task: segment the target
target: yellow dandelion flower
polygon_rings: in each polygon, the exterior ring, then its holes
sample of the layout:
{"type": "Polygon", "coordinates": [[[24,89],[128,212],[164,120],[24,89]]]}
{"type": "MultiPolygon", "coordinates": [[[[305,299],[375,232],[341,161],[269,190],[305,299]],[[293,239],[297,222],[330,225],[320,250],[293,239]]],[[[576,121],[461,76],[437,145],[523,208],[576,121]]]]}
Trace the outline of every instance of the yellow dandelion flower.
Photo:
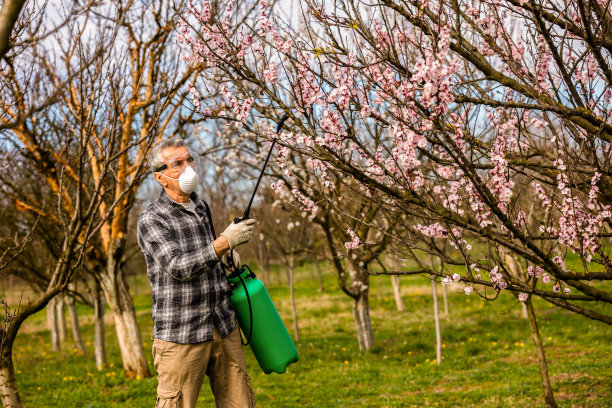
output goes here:
{"type": "Polygon", "coordinates": [[[349,363],[348,359],[347,361],[346,359],[344,362],[345,365],[348,365],[349,363]]]}

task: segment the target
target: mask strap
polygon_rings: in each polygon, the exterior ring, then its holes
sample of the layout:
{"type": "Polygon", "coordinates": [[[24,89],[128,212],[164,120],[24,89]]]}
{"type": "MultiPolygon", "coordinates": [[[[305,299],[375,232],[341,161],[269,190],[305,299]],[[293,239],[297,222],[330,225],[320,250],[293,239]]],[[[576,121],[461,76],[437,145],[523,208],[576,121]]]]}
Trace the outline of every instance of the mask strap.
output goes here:
{"type": "Polygon", "coordinates": [[[164,174],[160,172],[155,172],[167,178],[174,180],[179,180],[179,178],[173,178],[164,174]]]}

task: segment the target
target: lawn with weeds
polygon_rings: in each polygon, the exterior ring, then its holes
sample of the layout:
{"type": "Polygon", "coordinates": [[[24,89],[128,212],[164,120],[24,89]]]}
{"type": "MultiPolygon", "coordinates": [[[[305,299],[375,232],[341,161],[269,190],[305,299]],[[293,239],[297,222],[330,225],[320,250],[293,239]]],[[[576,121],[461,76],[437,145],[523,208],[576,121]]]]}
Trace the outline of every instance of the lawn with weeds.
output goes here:
{"type": "MultiPolygon", "coordinates": [[[[520,318],[521,306],[511,294],[502,293],[496,301],[486,301],[476,295],[464,295],[460,286],[448,286],[449,315],[441,315],[443,364],[436,365],[435,338],[431,284],[425,277],[402,278],[402,293],[405,311],[397,312],[389,276],[372,277],[370,288],[371,314],[376,345],[366,353],[358,350],[352,314],[352,301],[338,287],[330,270],[324,273],[325,293],[318,293],[319,284],[306,265],[298,271],[295,289],[301,340],[296,343],[301,361],[290,366],[285,374],[264,375],[250,350],[246,351],[248,368],[259,407],[365,407],[458,406],[521,407],[544,406],[535,351],[528,322],[520,318]]],[[[69,339],[62,346],[62,352],[51,352],[49,344],[49,332],[45,330],[45,312],[40,312],[27,321],[15,344],[14,359],[20,394],[25,407],[152,407],[155,402],[157,378],[129,379],[124,376],[118,347],[109,312],[106,333],[108,365],[98,371],[93,356],[93,327],[90,308],[79,305],[88,355],[81,355],[69,339]]],[[[612,407],[612,382],[611,331],[609,326],[534,300],[549,365],[550,376],[557,404],[562,407],[612,407]]],[[[152,339],[151,300],[146,275],[130,278],[147,360],[154,375],[151,353],[152,339]]],[[[292,335],[293,331],[288,288],[273,277],[269,292],[292,335]]],[[[206,381],[200,395],[198,407],[212,407],[215,403],[206,381]]]]}

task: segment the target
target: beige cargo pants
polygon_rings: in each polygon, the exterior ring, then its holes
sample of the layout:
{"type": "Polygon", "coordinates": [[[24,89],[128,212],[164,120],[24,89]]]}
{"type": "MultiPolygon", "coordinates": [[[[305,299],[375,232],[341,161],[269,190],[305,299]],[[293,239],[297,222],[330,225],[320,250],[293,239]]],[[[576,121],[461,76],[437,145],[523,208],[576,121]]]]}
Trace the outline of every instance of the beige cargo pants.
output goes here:
{"type": "Polygon", "coordinates": [[[246,362],[241,343],[238,325],[235,330],[224,339],[215,327],[213,340],[195,344],[177,344],[158,339],[154,340],[152,349],[154,360],[154,366],[158,373],[157,401],[156,408],[195,408],[197,400],[205,375],[208,375],[217,408],[248,408],[255,407],[255,397],[252,390],[250,379],[246,371],[246,362]]]}

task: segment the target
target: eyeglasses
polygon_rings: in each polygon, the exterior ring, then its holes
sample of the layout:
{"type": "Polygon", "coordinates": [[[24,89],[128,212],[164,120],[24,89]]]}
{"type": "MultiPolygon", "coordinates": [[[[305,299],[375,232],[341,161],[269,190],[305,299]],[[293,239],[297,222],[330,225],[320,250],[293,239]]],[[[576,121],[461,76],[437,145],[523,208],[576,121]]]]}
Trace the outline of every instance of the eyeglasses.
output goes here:
{"type": "Polygon", "coordinates": [[[185,170],[186,166],[190,166],[195,169],[199,164],[199,155],[195,154],[189,150],[188,152],[175,155],[167,157],[164,161],[165,163],[154,171],[156,172],[160,172],[164,170],[169,169],[173,171],[180,171],[185,170]]]}

